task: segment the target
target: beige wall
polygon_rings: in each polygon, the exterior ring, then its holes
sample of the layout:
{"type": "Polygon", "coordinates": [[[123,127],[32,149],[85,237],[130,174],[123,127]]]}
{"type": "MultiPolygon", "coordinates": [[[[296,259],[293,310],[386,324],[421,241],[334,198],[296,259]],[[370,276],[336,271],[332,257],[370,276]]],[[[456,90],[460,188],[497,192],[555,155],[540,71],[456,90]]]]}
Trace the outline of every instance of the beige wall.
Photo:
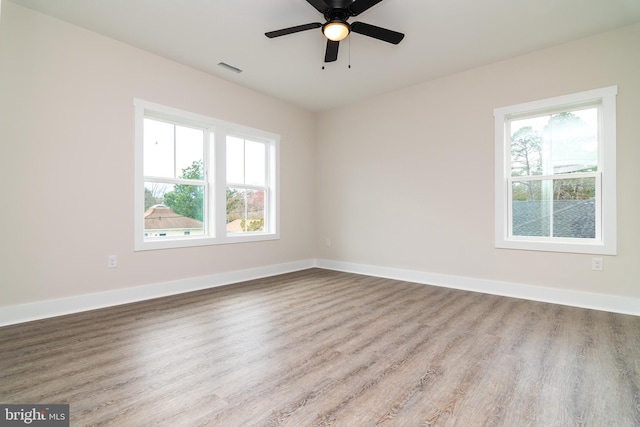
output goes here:
{"type": "Polygon", "coordinates": [[[266,96],[10,3],[4,1],[0,29],[0,179],[2,191],[0,206],[0,306],[60,298],[309,259],[312,255],[311,234],[314,122],[313,115],[266,96]],[[281,134],[281,239],[277,241],[183,249],[133,252],[134,97],[281,134]],[[107,257],[110,253],[118,256],[119,266],[115,269],[106,269],[107,257]]]}
{"type": "Polygon", "coordinates": [[[318,123],[317,173],[319,214],[315,256],[322,259],[500,281],[640,298],[640,192],[640,143],[638,135],[640,112],[640,24],[616,31],[577,41],[425,83],[322,114],[318,123]],[[606,86],[618,85],[617,169],[618,191],[618,255],[604,257],[604,272],[591,271],[591,255],[519,251],[494,248],[494,108],[606,86]],[[326,238],[331,238],[331,246],[327,247],[326,238]]]}
{"type": "Polygon", "coordinates": [[[640,24],[429,82],[315,116],[277,100],[4,1],[0,29],[0,179],[2,191],[0,217],[0,307],[82,295],[315,258],[558,288],[640,298],[640,205],[637,186],[640,181],[640,148],[637,129],[640,112],[640,24]],[[604,272],[591,272],[589,255],[498,250],[493,247],[494,159],[493,108],[610,85],[618,85],[618,256],[604,258],[604,272]],[[133,252],[133,101],[135,97],[281,134],[281,239],[277,241],[186,249],[133,252]],[[106,269],[109,254],[118,254],[119,268],[106,269]],[[81,230],[105,230],[100,234],[86,234],[81,230]]]}

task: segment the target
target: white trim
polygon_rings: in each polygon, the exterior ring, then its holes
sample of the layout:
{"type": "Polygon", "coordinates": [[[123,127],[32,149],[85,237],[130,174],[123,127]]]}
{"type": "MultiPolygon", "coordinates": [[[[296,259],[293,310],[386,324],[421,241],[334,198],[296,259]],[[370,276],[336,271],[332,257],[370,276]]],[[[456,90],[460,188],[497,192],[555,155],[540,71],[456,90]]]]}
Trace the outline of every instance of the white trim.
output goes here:
{"type": "Polygon", "coordinates": [[[222,273],[212,275],[146,285],[110,291],[16,305],[0,307],[0,326],[3,326],[81,312],[147,300],[194,291],[283,274],[310,268],[314,266],[314,260],[303,260],[293,262],[222,273]]]}
{"type": "Polygon", "coordinates": [[[328,260],[316,260],[315,266],[321,268],[352,273],[412,282],[422,284],[522,299],[564,305],[610,312],[640,316],[640,299],[604,294],[546,287],[516,283],[441,274],[420,271],[328,260]]]}
{"type": "MultiPolygon", "coordinates": [[[[616,105],[617,85],[597,89],[494,109],[495,155],[495,211],[494,236],[496,248],[612,255],[617,254],[616,192],[616,105]],[[507,119],[544,112],[548,113],[555,109],[560,110],[599,102],[601,107],[600,120],[601,141],[598,168],[601,178],[598,188],[601,198],[596,200],[596,215],[598,232],[595,239],[570,239],[566,240],[554,238],[536,239],[510,235],[509,216],[510,209],[509,196],[511,190],[508,186],[510,173],[507,168],[510,163],[510,156],[505,142],[507,138],[507,119]]],[[[522,177],[513,177],[515,181],[522,177]]]]}
{"type": "Polygon", "coordinates": [[[167,282],[153,284],[104,292],[10,306],[0,307],[0,327],[15,324],[147,300],[194,291],[206,289],[303,270],[315,267],[324,269],[406,281],[428,285],[570,306],[640,316],[640,299],[611,295],[552,288],[466,277],[440,274],[421,271],[320,259],[309,259],[299,261],[167,282]]]}

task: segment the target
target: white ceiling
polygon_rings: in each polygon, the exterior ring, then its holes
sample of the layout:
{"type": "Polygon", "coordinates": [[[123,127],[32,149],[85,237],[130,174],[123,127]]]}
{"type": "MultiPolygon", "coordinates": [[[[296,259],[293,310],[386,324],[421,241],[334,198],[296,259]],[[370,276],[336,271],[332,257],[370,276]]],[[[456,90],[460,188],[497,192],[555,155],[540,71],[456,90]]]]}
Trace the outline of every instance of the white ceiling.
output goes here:
{"type": "Polygon", "coordinates": [[[265,37],[264,32],[312,22],[324,22],[323,16],[304,0],[10,0],[17,4],[25,6],[239,84],[273,96],[312,111],[321,111],[347,104],[381,93],[593,34],[640,22],[640,0],[385,0],[349,21],[360,21],[405,33],[405,39],[398,45],[393,45],[358,34],[352,34],[341,43],[338,61],[323,66],[325,43],[320,28],[273,39],[265,37]],[[217,66],[220,61],[244,70],[239,75],[217,66]]]}

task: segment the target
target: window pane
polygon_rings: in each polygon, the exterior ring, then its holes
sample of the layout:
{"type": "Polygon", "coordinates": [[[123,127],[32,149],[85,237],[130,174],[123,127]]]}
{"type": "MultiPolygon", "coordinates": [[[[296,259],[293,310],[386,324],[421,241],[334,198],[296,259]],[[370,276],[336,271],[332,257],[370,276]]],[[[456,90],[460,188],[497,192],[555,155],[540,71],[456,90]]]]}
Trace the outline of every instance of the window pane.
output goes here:
{"type": "Polygon", "coordinates": [[[196,129],[177,125],[175,129],[176,131],[176,171],[177,177],[191,179],[204,179],[202,166],[204,155],[204,131],[201,129],[196,129]]]}
{"type": "Polygon", "coordinates": [[[226,144],[226,178],[228,183],[245,184],[244,176],[245,174],[244,167],[244,139],[228,136],[227,135],[226,144]]]}
{"type": "Polygon", "coordinates": [[[174,126],[171,124],[151,119],[145,118],[143,133],[144,138],[143,145],[144,156],[143,167],[143,174],[146,176],[153,176],[171,178],[175,178],[174,161],[174,126]]]}
{"type": "Polygon", "coordinates": [[[596,182],[595,178],[583,178],[579,179],[564,179],[554,180],[553,237],[587,238],[595,238],[595,202],[596,182]]]}
{"type": "Polygon", "coordinates": [[[586,110],[560,113],[551,116],[543,134],[545,149],[549,158],[548,174],[559,174],[597,171],[598,161],[598,108],[591,108],[586,110]]]}
{"type": "Polygon", "coordinates": [[[204,147],[204,130],[196,129],[145,118],[144,123],[144,170],[143,175],[170,178],[203,179],[202,167],[204,147]]]}
{"type": "Polygon", "coordinates": [[[580,238],[595,238],[595,201],[596,181],[594,177],[587,178],[547,180],[537,181],[517,181],[512,184],[512,232],[513,236],[557,237],[580,238]]]}
{"type": "Polygon", "coordinates": [[[265,231],[264,225],[265,215],[265,191],[248,190],[228,187],[226,192],[227,194],[227,222],[226,229],[228,234],[250,232],[261,232],[265,231]]]}
{"type": "Polygon", "coordinates": [[[204,209],[204,185],[176,185],[146,181],[145,186],[145,198],[144,231],[145,238],[189,236],[204,235],[203,213],[204,209]]]}
{"type": "Polygon", "coordinates": [[[265,168],[266,154],[266,145],[263,143],[251,141],[245,141],[245,184],[251,185],[264,186],[266,183],[266,172],[265,168]]]}
{"type": "Polygon", "coordinates": [[[546,175],[598,171],[598,108],[587,109],[510,121],[511,139],[511,176],[521,176],[546,175]]]}
{"type": "Polygon", "coordinates": [[[542,130],[544,126],[548,121],[548,116],[543,117],[531,118],[511,121],[511,176],[530,176],[542,174],[542,130]]]}
{"type": "Polygon", "coordinates": [[[527,236],[548,237],[550,233],[551,181],[521,181],[519,182],[513,182],[512,189],[512,234],[515,236],[527,236]]]}

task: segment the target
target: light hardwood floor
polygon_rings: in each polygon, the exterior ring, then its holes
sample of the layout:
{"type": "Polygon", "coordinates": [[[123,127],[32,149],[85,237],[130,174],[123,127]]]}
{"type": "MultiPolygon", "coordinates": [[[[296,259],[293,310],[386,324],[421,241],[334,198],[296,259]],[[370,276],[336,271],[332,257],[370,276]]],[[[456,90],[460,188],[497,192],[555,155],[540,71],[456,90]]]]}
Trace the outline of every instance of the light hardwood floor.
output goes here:
{"type": "Polygon", "coordinates": [[[70,403],[71,426],[199,426],[383,426],[640,426],[640,317],[621,315],[316,269],[128,305],[0,328],[0,403],[70,403]]]}

